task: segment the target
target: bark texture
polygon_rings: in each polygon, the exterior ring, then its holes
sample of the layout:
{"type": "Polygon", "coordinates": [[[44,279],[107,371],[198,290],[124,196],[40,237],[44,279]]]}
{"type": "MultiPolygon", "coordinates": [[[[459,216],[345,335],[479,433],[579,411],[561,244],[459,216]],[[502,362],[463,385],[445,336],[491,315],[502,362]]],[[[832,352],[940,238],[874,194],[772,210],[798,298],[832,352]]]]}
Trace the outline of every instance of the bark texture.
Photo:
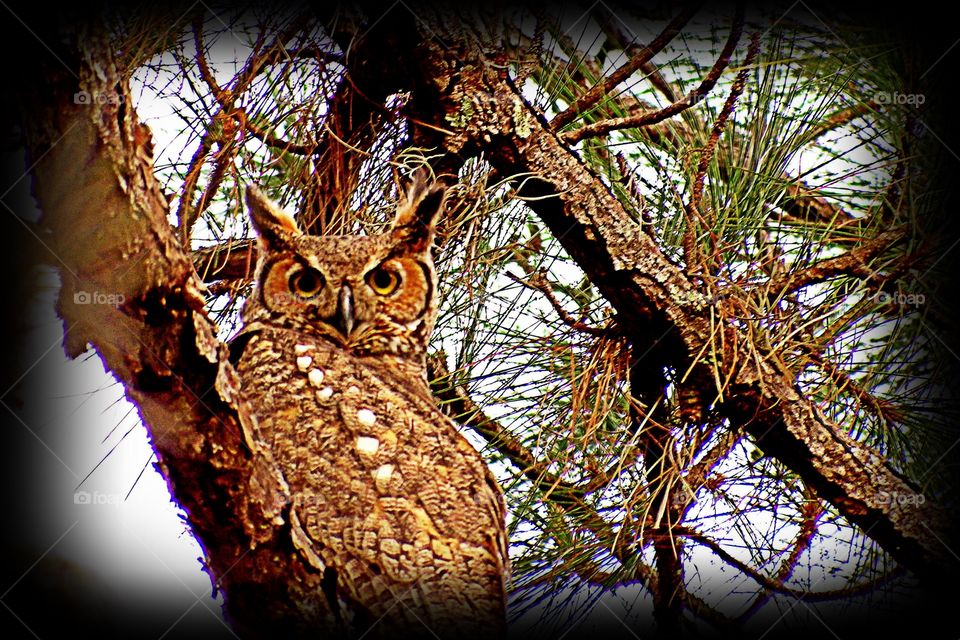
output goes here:
{"type": "Polygon", "coordinates": [[[931,501],[922,500],[918,486],[891,468],[880,455],[851,438],[841,425],[829,422],[811,401],[800,394],[794,375],[774,358],[749,357],[748,339],[732,326],[712,326],[710,313],[711,299],[653,243],[603,183],[524,100],[503,66],[496,64],[495,46],[470,34],[483,32],[457,28],[458,17],[440,13],[420,23],[423,44],[418,50],[421,73],[419,90],[434,92],[440,111],[416,115],[449,133],[440,139],[445,150],[456,157],[469,157],[481,152],[501,176],[518,175],[517,193],[536,212],[614,308],[627,334],[642,343],[652,333],[665,343],[678,370],[694,365],[693,375],[710,379],[708,358],[714,357],[724,380],[730,380],[721,409],[733,425],[751,434],[762,449],[779,459],[899,561],[921,576],[934,579],[948,552],[933,532],[944,528],[946,518],[931,501]]]}
{"type": "Polygon", "coordinates": [[[250,414],[240,398],[238,379],[204,309],[202,284],[167,219],[167,201],[153,175],[151,134],[130,108],[131,95],[112,63],[111,52],[99,33],[80,33],[59,54],[76,72],[54,67],[46,69],[52,96],[24,95],[36,197],[43,212],[42,223],[51,230],[50,251],[62,277],[58,311],[64,321],[66,352],[75,357],[92,346],[138,408],[172,495],[186,511],[191,528],[202,545],[215,590],[225,593],[227,615],[245,638],[296,632],[301,612],[290,608],[287,591],[313,587],[318,579],[293,546],[284,514],[291,497],[270,461],[270,454],[252,436],[250,414]],[[72,96],[81,90],[95,99],[77,104],[72,96]]]}

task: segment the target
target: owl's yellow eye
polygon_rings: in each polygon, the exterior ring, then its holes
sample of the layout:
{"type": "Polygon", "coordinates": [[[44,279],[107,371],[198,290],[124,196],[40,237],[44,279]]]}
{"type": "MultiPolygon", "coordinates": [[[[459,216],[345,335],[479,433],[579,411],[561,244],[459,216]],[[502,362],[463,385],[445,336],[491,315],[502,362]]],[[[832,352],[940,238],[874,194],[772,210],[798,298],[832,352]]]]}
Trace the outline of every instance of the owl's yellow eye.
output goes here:
{"type": "Polygon", "coordinates": [[[292,293],[298,297],[305,299],[309,299],[315,297],[320,291],[324,284],[324,278],[318,271],[309,268],[305,268],[294,273],[289,280],[289,286],[292,293]]]}
{"type": "Polygon", "coordinates": [[[370,273],[367,279],[369,285],[378,295],[388,295],[394,292],[400,284],[400,275],[394,271],[379,267],[370,273]]]}

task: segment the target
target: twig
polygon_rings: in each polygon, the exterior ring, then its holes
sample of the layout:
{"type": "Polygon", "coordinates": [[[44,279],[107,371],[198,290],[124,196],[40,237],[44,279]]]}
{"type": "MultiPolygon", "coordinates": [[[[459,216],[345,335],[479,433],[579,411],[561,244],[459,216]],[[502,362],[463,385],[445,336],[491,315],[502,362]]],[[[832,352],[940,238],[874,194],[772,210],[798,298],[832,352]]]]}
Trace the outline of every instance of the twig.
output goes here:
{"type": "Polygon", "coordinates": [[[544,465],[520,442],[495,420],[486,416],[461,387],[455,385],[442,355],[428,356],[428,374],[431,387],[435,395],[448,409],[452,418],[460,424],[471,429],[480,435],[506,458],[516,465],[529,480],[555,497],[563,498],[563,503],[578,503],[582,505],[582,491],[546,470],[544,465]]]}
{"type": "Polygon", "coordinates": [[[716,465],[726,458],[743,436],[737,431],[729,428],[720,438],[720,439],[700,461],[689,469],[685,476],[686,482],[695,494],[697,489],[708,484],[708,477],[716,465]]]}
{"type": "MultiPolygon", "coordinates": [[[[857,222],[855,218],[841,208],[833,204],[821,196],[815,195],[816,191],[799,182],[792,181],[786,187],[783,198],[777,207],[784,213],[784,219],[803,222],[818,221],[835,226],[839,226],[837,221],[841,220],[840,224],[851,222],[857,222]]],[[[788,176],[784,174],[783,179],[788,180],[788,176]]]]}
{"type": "MultiPolygon", "coordinates": [[[[737,100],[744,90],[750,66],[758,54],[760,48],[759,33],[752,33],[751,42],[743,66],[737,74],[725,103],[714,123],[708,140],[701,154],[692,189],[690,200],[686,208],[686,226],[683,243],[687,272],[691,273],[696,267],[702,265],[703,255],[696,241],[698,223],[705,229],[712,229],[712,221],[706,221],[700,211],[706,174],[718,141],[735,106],[737,100]]],[[[716,272],[711,267],[710,272],[716,272]]],[[[712,240],[711,245],[716,245],[712,240]]]]}
{"type": "Polygon", "coordinates": [[[597,337],[610,337],[618,331],[618,327],[614,321],[604,327],[595,327],[573,317],[565,310],[555,295],[546,274],[541,271],[531,272],[527,281],[507,271],[506,275],[512,280],[524,286],[542,293],[552,305],[563,323],[578,331],[597,337]]]}
{"type": "Polygon", "coordinates": [[[724,105],[714,122],[708,140],[701,153],[692,191],[691,204],[694,208],[699,209],[702,197],[706,173],[715,151],[716,146],[729,118],[732,114],[737,100],[744,90],[750,66],[758,54],[760,45],[758,32],[751,35],[751,43],[742,67],[736,76],[724,105]]]}
{"type": "Polygon", "coordinates": [[[841,255],[821,260],[803,269],[770,281],[768,288],[770,297],[783,297],[811,285],[821,283],[839,276],[854,276],[875,284],[879,280],[886,280],[868,266],[871,261],[904,237],[902,230],[896,229],[884,232],[854,249],[848,251],[841,255]]]}
{"type": "Polygon", "coordinates": [[[180,239],[182,246],[187,247],[190,242],[190,233],[196,217],[190,213],[191,209],[190,203],[200,177],[203,165],[214,143],[214,138],[208,130],[201,138],[199,146],[192,157],[185,176],[176,215],[180,231],[180,239]]]}
{"type": "Polygon", "coordinates": [[[551,120],[550,125],[555,131],[566,125],[594,105],[627,78],[644,65],[678,34],[681,29],[686,25],[699,8],[699,5],[695,4],[690,6],[673,19],[655,39],[647,46],[643,47],[638,51],[632,53],[631,59],[589,90],[551,120]]]}
{"type": "MultiPolygon", "coordinates": [[[[213,119],[223,124],[223,134],[219,139],[208,131],[202,136],[200,146],[191,160],[178,206],[177,215],[183,246],[188,246],[192,228],[201,213],[212,198],[213,191],[217,188],[228,163],[232,160],[236,141],[250,124],[242,111],[234,106],[235,98],[245,92],[262,68],[287,51],[283,43],[303,28],[307,14],[303,14],[274,39],[273,43],[262,53],[263,33],[254,46],[254,51],[238,74],[232,87],[228,89],[220,87],[207,63],[203,38],[203,15],[198,13],[193,22],[193,31],[197,65],[201,77],[210,89],[219,107],[213,119]],[[193,193],[197,185],[203,165],[214,142],[221,146],[212,180],[195,208],[192,204],[193,193]],[[242,127],[239,133],[236,126],[227,123],[235,120],[242,127]]],[[[286,149],[289,145],[272,137],[272,141],[286,149]]],[[[312,150],[312,144],[303,147],[308,152],[312,150]]],[[[254,127],[265,138],[269,138],[261,131],[254,127]]]]}
{"type": "Polygon", "coordinates": [[[726,43],[715,63],[698,87],[688,93],[681,99],[662,109],[634,116],[613,118],[586,125],[580,128],[560,134],[560,138],[568,144],[572,145],[586,138],[597,137],[619,129],[645,126],[656,123],[676,115],[700,102],[712,89],[728,64],[742,32],[744,17],[743,7],[738,5],[732,28],[726,43]]]}
{"type": "Polygon", "coordinates": [[[815,349],[813,345],[804,343],[801,347],[804,355],[827,375],[835,386],[837,395],[847,392],[856,399],[862,407],[870,412],[890,428],[895,423],[903,420],[902,412],[896,408],[890,401],[879,398],[859,384],[849,372],[843,370],[834,362],[824,357],[821,349],[815,349]]]}
{"type": "Polygon", "coordinates": [[[583,501],[583,491],[547,471],[531,452],[504,429],[499,423],[485,415],[461,387],[455,386],[441,354],[427,357],[429,382],[435,396],[447,406],[454,420],[460,424],[472,429],[518,467],[526,478],[542,491],[541,499],[577,519],[579,524],[591,532],[623,565],[632,567],[635,581],[653,588],[650,569],[635,557],[642,549],[637,549],[614,530],[608,522],[602,518],[594,508],[583,501]]]}
{"type": "Polygon", "coordinates": [[[818,126],[811,129],[805,134],[805,138],[812,142],[827,133],[850,122],[857,117],[876,110],[879,105],[874,99],[866,102],[854,105],[838,111],[825,118],[818,126]]]}
{"type": "MultiPolygon", "coordinates": [[[[212,126],[202,135],[199,147],[192,158],[182,188],[176,216],[179,226],[182,246],[189,247],[191,231],[202,209],[192,205],[193,194],[199,181],[203,165],[214,143],[218,143],[222,152],[221,140],[211,132],[212,126]]],[[[220,110],[212,116],[212,124],[219,120],[222,125],[225,121],[223,105],[227,102],[207,63],[204,52],[203,33],[203,14],[199,13],[195,16],[193,24],[194,42],[196,50],[196,60],[201,77],[210,88],[220,106],[220,110]]],[[[223,156],[218,155],[219,159],[218,166],[223,166],[223,156]]],[[[222,176],[222,167],[219,172],[222,176]]]]}
{"type": "MultiPolygon", "coordinates": [[[[817,521],[825,511],[821,502],[810,486],[805,486],[804,493],[807,500],[801,509],[801,515],[802,523],[796,535],[790,553],[783,559],[776,578],[782,583],[788,580],[794,573],[801,556],[810,546],[814,537],[818,532],[817,521]]],[[[748,609],[738,616],[737,620],[744,621],[750,618],[766,604],[774,593],[766,588],[753,602],[748,609]]]]}
{"type": "Polygon", "coordinates": [[[700,533],[685,527],[676,527],[674,533],[695,541],[711,550],[726,563],[742,572],[767,590],[800,598],[807,602],[824,601],[851,597],[858,594],[870,592],[894,579],[905,572],[900,566],[884,575],[864,583],[839,589],[815,592],[788,587],[779,579],[767,577],[733,556],[715,541],[700,533]]]}

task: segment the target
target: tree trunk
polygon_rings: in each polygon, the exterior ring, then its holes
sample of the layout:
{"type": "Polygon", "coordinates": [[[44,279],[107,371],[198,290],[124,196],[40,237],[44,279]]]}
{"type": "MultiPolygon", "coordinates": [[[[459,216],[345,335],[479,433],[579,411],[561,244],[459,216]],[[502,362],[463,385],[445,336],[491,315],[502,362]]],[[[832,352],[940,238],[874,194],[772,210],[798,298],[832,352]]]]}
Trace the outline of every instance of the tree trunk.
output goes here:
{"type": "Polygon", "coordinates": [[[302,612],[291,609],[292,591],[319,589],[321,580],[292,546],[282,514],[291,499],[270,461],[270,454],[252,436],[250,415],[239,395],[239,382],[204,308],[201,282],[167,220],[168,204],[153,175],[151,132],[138,122],[125,81],[118,75],[106,43],[98,32],[81,32],[59,53],[70,69],[53,65],[43,70],[48,95],[24,95],[29,154],[33,161],[34,191],[43,213],[42,223],[52,231],[49,249],[62,278],[57,310],[63,319],[67,353],[75,357],[91,345],[124,387],[129,400],[137,406],[172,494],[187,513],[189,524],[206,552],[205,563],[217,590],[225,594],[227,617],[244,637],[308,636],[302,612]],[[90,99],[74,101],[79,91],[90,99]]]}

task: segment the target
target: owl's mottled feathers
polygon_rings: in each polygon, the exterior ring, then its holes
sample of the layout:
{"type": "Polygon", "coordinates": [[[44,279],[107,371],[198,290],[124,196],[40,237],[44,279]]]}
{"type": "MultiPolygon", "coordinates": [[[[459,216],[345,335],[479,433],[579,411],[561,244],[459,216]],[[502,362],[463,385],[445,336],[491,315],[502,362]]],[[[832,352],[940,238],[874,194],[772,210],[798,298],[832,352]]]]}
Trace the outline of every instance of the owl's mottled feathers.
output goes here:
{"type": "Polygon", "coordinates": [[[434,220],[442,206],[444,191],[417,174],[389,232],[371,236],[313,237],[300,232],[294,220],[250,186],[246,199],[260,242],[255,288],[243,311],[244,327],[232,344],[244,395],[256,418],[257,436],[269,448],[290,491],[290,543],[321,578],[322,588],[306,595],[294,589],[290,596],[317,621],[319,638],[325,633],[375,637],[415,635],[455,638],[500,635],[504,628],[507,554],[502,493],[480,456],[434,403],[425,377],[425,354],[436,313],[436,277],[431,255],[434,220]]]}

